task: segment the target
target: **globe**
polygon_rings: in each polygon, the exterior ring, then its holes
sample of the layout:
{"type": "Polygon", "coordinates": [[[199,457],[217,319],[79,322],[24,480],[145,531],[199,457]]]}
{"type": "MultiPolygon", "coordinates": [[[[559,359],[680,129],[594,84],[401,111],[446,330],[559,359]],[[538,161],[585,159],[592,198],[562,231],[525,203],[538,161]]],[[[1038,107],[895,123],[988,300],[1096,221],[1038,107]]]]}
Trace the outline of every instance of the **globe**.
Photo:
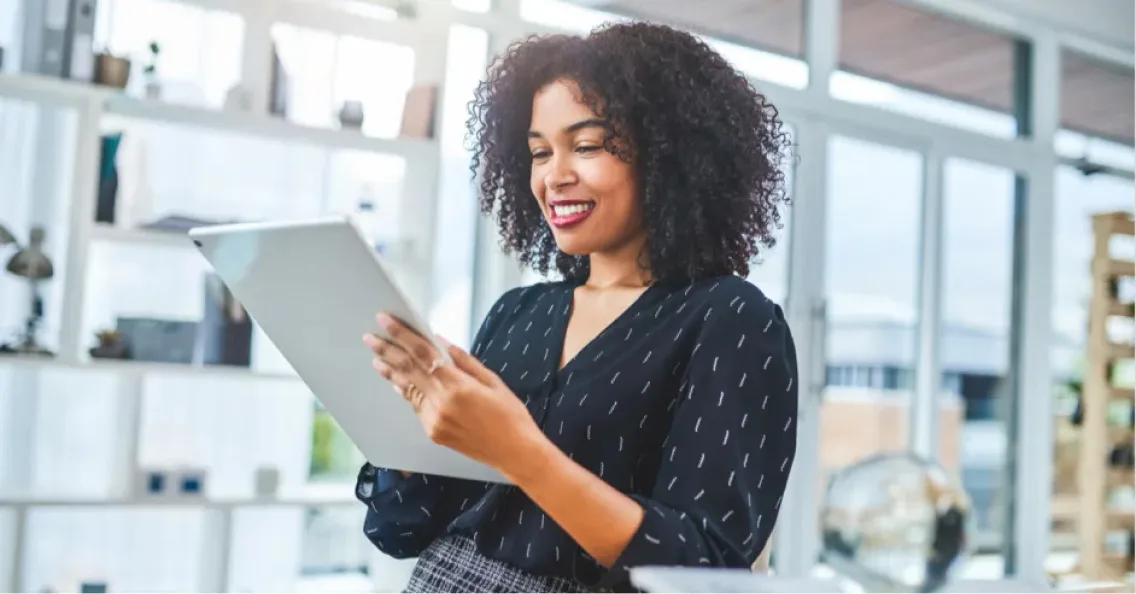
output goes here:
{"type": "Polygon", "coordinates": [[[838,471],[830,480],[821,511],[822,548],[824,560],[834,571],[870,592],[934,592],[943,588],[967,554],[972,507],[966,492],[938,465],[906,452],[874,456],[838,471]]]}

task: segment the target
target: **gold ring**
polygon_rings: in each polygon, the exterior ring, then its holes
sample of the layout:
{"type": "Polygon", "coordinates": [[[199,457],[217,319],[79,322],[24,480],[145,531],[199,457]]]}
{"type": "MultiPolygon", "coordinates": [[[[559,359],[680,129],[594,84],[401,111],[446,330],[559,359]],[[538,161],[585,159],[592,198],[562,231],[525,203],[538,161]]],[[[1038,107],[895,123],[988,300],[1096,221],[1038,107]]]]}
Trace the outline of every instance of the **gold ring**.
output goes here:
{"type": "Polygon", "coordinates": [[[442,367],[445,363],[442,359],[434,359],[427,371],[428,375],[433,375],[438,369],[442,367]]]}
{"type": "Polygon", "coordinates": [[[408,384],[405,390],[406,398],[415,410],[419,408],[424,395],[424,393],[413,384],[408,384]]]}

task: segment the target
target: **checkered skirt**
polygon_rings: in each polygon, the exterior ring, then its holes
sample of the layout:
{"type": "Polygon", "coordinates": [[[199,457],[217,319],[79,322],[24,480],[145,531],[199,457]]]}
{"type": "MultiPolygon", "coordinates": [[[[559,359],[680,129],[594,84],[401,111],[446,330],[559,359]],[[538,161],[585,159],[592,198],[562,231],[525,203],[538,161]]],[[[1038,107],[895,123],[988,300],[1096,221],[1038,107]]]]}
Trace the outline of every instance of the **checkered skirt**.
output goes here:
{"type": "Polygon", "coordinates": [[[473,540],[467,537],[458,535],[448,535],[434,541],[420,556],[404,592],[418,593],[433,592],[536,592],[547,593],[556,592],[579,593],[590,591],[577,581],[558,577],[532,575],[503,562],[487,558],[479,553],[473,540]]]}

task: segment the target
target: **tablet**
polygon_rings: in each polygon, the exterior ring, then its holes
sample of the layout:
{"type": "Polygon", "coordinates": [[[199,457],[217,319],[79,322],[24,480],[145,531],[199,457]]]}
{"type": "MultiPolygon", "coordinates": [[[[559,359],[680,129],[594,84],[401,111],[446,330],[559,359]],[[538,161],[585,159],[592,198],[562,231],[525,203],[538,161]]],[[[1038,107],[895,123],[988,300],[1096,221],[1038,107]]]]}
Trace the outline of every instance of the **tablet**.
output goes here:
{"type": "Polygon", "coordinates": [[[372,353],[361,340],[366,331],[384,335],[375,319],[378,312],[385,311],[431,339],[448,361],[448,356],[354,222],[345,216],[295,222],[247,223],[193,228],[188,235],[225,284],[373,466],[491,482],[507,482],[495,469],[430,441],[409,404],[372,368],[372,353]]]}

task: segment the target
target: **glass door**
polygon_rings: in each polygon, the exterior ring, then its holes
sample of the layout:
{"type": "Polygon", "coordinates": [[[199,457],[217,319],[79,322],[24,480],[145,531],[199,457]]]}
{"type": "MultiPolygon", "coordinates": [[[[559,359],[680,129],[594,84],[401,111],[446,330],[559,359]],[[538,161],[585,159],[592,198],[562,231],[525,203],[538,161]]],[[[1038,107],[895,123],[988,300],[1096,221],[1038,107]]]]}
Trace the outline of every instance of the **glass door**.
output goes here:
{"type": "Polygon", "coordinates": [[[778,572],[791,576],[832,575],[820,560],[819,511],[829,479],[838,470],[879,453],[910,451],[938,462],[968,493],[973,503],[975,551],[962,572],[971,579],[998,579],[1004,575],[1014,502],[1009,472],[1016,452],[1010,442],[1014,424],[1012,331],[1015,213],[1023,187],[1019,173],[1009,168],[956,157],[934,144],[871,131],[836,128],[825,122],[811,122],[800,130],[801,162],[798,172],[790,257],[787,308],[799,352],[801,383],[798,451],[784,508],[778,518],[776,545],[778,572]]]}
{"type": "Polygon", "coordinates": [[[825,320],[823,393],[819,406],[819,442],[816,487],[822,490],[835,471],[878,453],[907,450],[918,345],[921,219],[925,160],[921,151],[833,134],[827,139],[827,164],[824,285],[825,320]]]}
{"type": "Polygon", "coordinates": [[[798,171],[791,238],[787,309],[798,350],[801,389],[798,428],[798,450],[788,493],[776,528],[775,571],[788,576],[827,575],[818,562],[820,550],[818,514],[829,478],[841,468],[879,453],[908,450],[913,442],[912,419],[927,426],[933,422],[925,412],[913,411],[920,360],[925,196],[927,192],[928,143],[860,131],[835,130],[826,122],[810,121],[799,130],[801,161],[798,171]]]}

